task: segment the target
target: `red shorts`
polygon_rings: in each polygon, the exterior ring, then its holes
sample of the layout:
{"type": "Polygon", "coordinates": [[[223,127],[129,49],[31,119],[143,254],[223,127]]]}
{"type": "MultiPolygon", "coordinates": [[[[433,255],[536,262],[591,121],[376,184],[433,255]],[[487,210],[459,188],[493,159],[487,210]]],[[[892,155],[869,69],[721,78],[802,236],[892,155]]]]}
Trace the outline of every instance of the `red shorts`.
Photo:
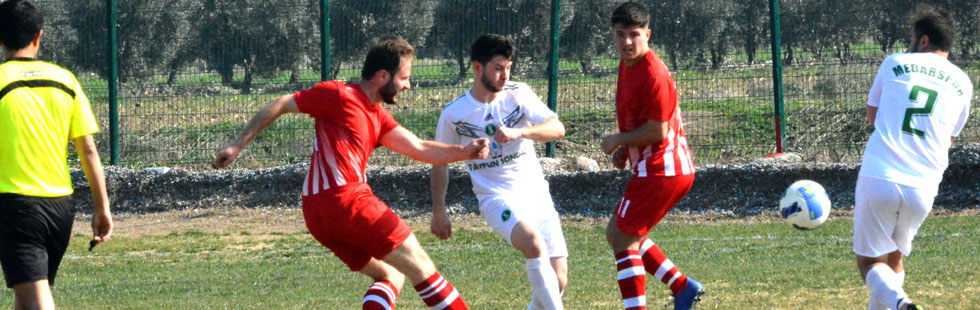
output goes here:
{"type": "Polygon", "coordinates": [[[316,240],[329,249],[353,271],[357,271],[365,267],[371,258],[381,259],[403,243],[412,232],[409,226],[383,202],[375,196],[367,184],[357,184],[321,192],[315,195],[303,197],[303,212],[306,224],[310,232],[316,240]]]}
{"type": "Polygon", "coordinates": [[[694,179],[694,174],[667,177],[633,177],[629,182],[621,200],[615,211],[617,226],[622,232],[639,236],[647,234],[679,201],[685,197],[690,190],[694,179]]]}

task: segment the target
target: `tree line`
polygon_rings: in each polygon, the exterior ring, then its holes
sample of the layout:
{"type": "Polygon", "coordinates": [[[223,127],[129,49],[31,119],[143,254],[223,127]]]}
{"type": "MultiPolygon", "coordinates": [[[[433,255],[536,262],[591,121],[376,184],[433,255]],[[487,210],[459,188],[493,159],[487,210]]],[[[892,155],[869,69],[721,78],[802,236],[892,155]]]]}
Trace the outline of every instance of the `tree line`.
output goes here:
{"type": "MultiPolygon", "coordinates": [[[[320,69],[320,0],[126,0],[117,2],[118,57],[121,82],[138,84],[165,78],[167,85],[174,85],[180,73],[192,67],[219,75],[222,84],[232,85],[236,74],[243,76],[241,91],[249,93],[254,78],[289,72],[293,83],[301,71],[320,69]]],[[[382,1],[330,0],[331,77],[344,68],[359,68],[370,38],[383,33],[399,34],[417,48],[419,58],[442,59],[454,65],[447,77],[461,79],[468,73],[468,46],[477,35],[490,32],[510,35],[518,49],[514,73],[539,74],[547,72],[551,25],[551,0],[388,0],[382,1]]],[[[651,10],[652,43],[664,51],[663,58],[674,68],[696,67],[715,71],[727,65],[759,63],[758,55],[768,55],[770,39],[769,0],[702,0],[696,1],[642,0],[651,10]]],[[[907,17],[917,2],[904,0],[781,0],[781,32],[784,65],[795,65],[804,57],[826,58],[845,64],[860,57],[854,46],[871,42],[885,52],[908,42],[907,17]]],[[[107,53],[106,0],[39,0],[47,22],[41,57],[74,70],[108,76],[107,53]]],[[[608,74],[593,60],[615,57],[608,17],[619,1],[601,0],[562,1],[560,13],[560,58],[580,64],[583,74],[608,74]]],[[[952,56],[956,59],[975,59],[980,51],[980,7],[971,1],[938,0],[926,2],[952,10],[960,30],[952,56]]]]}

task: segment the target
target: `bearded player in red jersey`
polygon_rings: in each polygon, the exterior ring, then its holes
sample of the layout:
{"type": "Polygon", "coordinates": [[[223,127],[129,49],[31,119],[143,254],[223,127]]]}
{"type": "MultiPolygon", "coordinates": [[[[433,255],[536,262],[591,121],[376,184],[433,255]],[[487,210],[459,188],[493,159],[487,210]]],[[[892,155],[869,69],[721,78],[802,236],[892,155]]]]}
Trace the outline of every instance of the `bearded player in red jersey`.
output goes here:
{"type": "Polygon", "coordinates": [[[683,275],[653,242],[644,236],[689,192],[694,179],[693,158],[685,138],[675,84],[667,67],[647,43],[652,32],[648,26],[650,15],[644,6],[633,2],[622,4],[614,10],[611,20],[616,46],[621,58],[616,95],[616,113],[620,133],[604,137],[602,141],[603,152],[612,155],[613,164],[621,170],[629,159],[633,175],[606,229],[606,237],[615,254],[618,273],[617,279],[621,290],[624,306],[628,310],[646,309],[645,287],[647,272],[669,287],[674,297],[674,309],[689,309],[700,300],[703,289],[700,283],[683,275]]]}
{"type": "Polygon", "coordinates": [[[213,165],[218,168],[226,168],[238,157],[242,149],[250,140],[284,113],[306,113],[315,119],[315,139],[309,172],[303,186],[302,203],[306,225],[315,239],[328,248],[352,270],[366,275],[374,281],[366,293],[362,303],[362,309],[393,309],[395,300],[407,276],[422,299],[430,309],[468,309],[451,283],[442,277],[405,222],[372,192],[366,181],[365,169],[370,155],[374,148],[381,145],[417,160],[432,164],[445,164],[461,160],[486,158],[489,152],[488,139],[475,140],[464,146],[442,144],[434,141],[423,141],[399,124],[379,102],[397,104],[396,94],[410,88],[411,61],[414,57],[414,49],[402,39],[389,36],[378,40],[368,53],[362,71],[360,84],[348,84],[337,81],[322,82],[314,87],[275,99],[259,111],[249,122],[236,141],[220,149],[213,165]]]}

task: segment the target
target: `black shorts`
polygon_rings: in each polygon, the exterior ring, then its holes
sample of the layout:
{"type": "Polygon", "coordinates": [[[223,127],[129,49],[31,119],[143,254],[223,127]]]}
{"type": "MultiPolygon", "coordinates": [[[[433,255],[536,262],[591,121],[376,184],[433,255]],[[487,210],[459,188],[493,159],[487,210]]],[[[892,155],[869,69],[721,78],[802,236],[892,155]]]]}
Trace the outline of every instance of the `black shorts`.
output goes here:
{"type": "Polygon", "coordinates": [[[74,200],[69,196],[51,198],[33,197],[11,194],[0,194],[0,261],[7,287],[12,287],[18,284],[46,279],[53,286],[58,267],[69,243],[74,217],[74,200]]]}

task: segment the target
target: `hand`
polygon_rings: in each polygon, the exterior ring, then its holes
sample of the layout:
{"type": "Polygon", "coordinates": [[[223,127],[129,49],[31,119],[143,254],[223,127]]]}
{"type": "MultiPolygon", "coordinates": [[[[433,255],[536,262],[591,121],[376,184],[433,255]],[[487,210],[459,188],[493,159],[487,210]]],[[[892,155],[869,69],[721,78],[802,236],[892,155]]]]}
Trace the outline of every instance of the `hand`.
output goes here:
{"type": "Polygon", "coordinates": [[[499,144],[503,144],[520,139],[523,135],[523,131],[521,129],[505,127],[501,126],[497,130],[494,136],[494,141],[499,144]]]}
{"type": "Polygon", "coordinates": [[[471,143],[464,147],[464,151],[465,151],[467,155],[467,159],[484,159],[488,157],[489,153],[489,140],[486,138],[474,139],[471,143]]]}
{"type": "Polygon", "coordinates": [[[445,211],[440,212],[433,212],[432,219],[430,226],[431,232],[437,237],[442,240],[446,240],[450,238],[452,234],[452,226],[451,219],[445,211]]]}
{"type": "Polygon", "coordinates": [[[234,144],[230,144],[219,150],[218,154],[211,166],[217,169],[223,169],[227,167],[236,160],[239,156],[242,149],[241,147],[234,144]]]}
{"type": "Polygon", "coordinates": [[[109,211],[107,210],[105,211],[98,211],[93,214],[92,219],[93,239],[91,239],[97,243],[95,244],[107,241],[110,237],[113,227],[112,217],[109,211]]]}
{"type": "Polygon", "coordinates": [[[626,162],[628,158],[628,150],[624,147],[619,147],[613,152],[612,156],[612,160],[613,166],[619,169],[625,169],[626,165],[626,162]]]}
{"type": "Polygon", "coordinates": [[[611,154],[620,146],[619,143],[615,141],[619,135],[610,135],[606,136],[602,139],[601,146],[605,154],[611,154]]]}

